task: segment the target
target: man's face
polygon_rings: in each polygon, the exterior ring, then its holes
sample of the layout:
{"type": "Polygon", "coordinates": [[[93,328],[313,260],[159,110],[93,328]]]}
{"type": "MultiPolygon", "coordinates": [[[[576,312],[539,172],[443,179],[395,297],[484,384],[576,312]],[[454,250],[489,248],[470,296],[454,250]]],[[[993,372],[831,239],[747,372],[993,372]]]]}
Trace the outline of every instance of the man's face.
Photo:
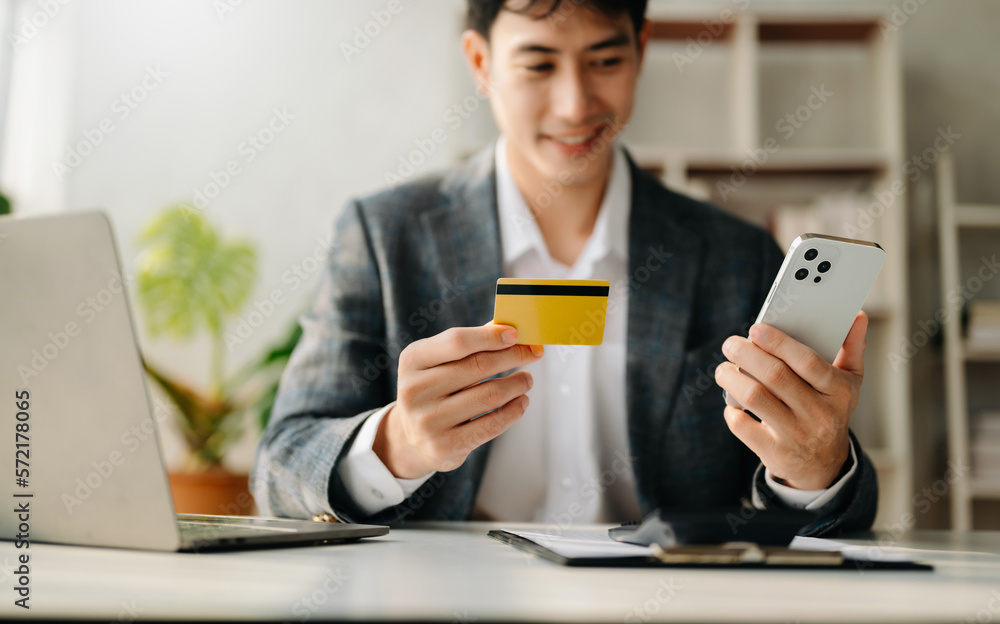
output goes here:
{"type": "Polygon", "coordinates": [[[532,170],[544,179],[570,180],[571,185],[605,178],[611,165],[611,140],[621,132],[631,115],[641,56],[631,20],[627,13],[610,17],[588,6],[565,1],[556,13],[547,18],[533,19],[549,7],[545,1],[531,15],[502,10],[490,30],[490,43],[481,42],[485,49],[477,77],[493,91],[490,101],[495,120],[508,139],[508,155],[515,170],[532,170]]]}

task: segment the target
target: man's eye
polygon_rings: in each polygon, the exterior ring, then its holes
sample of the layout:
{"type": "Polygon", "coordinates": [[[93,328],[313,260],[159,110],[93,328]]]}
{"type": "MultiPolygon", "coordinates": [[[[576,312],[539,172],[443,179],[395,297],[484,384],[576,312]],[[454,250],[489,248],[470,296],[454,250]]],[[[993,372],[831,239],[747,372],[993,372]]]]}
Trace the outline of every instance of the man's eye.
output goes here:
{"type": "Polygon", "coordinates": [[[599,66],[604,67],[609,67],[619,65],[623,60],[619,57],[611,57],[613,58],[602,59],[597,62],[599,66]]]}
{"type": "Polygon", "coordinates": [[[535,65],[529,66],[526,68],[534,72],[540,72],[538,73],[549,71],[553,69],[553,63],[543,63],[535,65]]]}

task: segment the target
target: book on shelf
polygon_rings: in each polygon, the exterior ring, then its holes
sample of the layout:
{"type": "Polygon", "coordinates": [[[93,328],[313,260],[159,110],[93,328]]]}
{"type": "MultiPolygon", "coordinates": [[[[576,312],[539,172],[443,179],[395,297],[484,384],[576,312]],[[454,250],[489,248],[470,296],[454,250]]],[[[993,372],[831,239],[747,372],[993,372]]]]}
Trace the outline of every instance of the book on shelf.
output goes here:
{"type": "Polygon", "coordinates": [[[972,420],[970,433],[972,468],[973,476],[978,479],[1000,482],[1000,411],[984,411],[975,415],[972,420]]]}
{"type": "MultiPolygon", "coordinates": [[[[824,194],[805,204],[789,204],[777,206],[771,216],[771,230],[780,247],[787,250],[796,237],[806,233],[813,233],[869,241],[878,243],[881,229],[879,220],[871,215],[869,209],[871,202],[870,196],[850,192],[824,194]]],[[[879,278],[866,300],[864,308],[868,310],[881,310],[887,308],[883,280],[879,278]]]]}
{"type": "Polygon", "coordinates": [[[967,338],[970,345],[977,350],[990,349],[1000,350],[1000,301],[982,300],[974,300],[969,303],[968,312],[967,338]]]}

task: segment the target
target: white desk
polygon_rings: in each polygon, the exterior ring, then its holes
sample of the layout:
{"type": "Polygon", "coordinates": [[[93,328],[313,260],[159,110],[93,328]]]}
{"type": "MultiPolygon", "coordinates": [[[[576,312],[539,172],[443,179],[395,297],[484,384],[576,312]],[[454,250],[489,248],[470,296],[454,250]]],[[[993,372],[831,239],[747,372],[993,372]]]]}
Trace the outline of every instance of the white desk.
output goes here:
{"type": "Polygon", "coordinates": [[[600,569],[568,568],[532,557],[485,536],[493,524],[415,524],[380,537],[346,545],[194,555],[170,554],[32,544],[31,613],[14,607],[13,579],[6,571],[15,564],[13,542],[0,542],[0,620],[12,617],[81,618],[128,622],[135,618],[315,621],[331,619],[429,620],[449,622],[477,622],[523,620],[583,622],[708,621],[788,622],[839,621],[956,622],[1000,620],[1000,533],[918,532],[890,547],[920,547],[917,559],[934,563],[935,572],[779,571],[600,569]]]}

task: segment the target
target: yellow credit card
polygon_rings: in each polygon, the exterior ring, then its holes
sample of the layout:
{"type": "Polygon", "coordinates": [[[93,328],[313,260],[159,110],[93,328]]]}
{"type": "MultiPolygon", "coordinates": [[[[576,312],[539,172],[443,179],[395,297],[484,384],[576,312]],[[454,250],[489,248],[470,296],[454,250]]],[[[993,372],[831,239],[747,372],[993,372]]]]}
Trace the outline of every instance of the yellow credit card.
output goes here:
{"type": "Polygon", "coordinates": [[[502,278],[497,281],[494,323],[510,325],[518,330],[518,344],[561,345],[600,345],[603,339],[610,283],[605,280],[563,280],[502,278]]]}

